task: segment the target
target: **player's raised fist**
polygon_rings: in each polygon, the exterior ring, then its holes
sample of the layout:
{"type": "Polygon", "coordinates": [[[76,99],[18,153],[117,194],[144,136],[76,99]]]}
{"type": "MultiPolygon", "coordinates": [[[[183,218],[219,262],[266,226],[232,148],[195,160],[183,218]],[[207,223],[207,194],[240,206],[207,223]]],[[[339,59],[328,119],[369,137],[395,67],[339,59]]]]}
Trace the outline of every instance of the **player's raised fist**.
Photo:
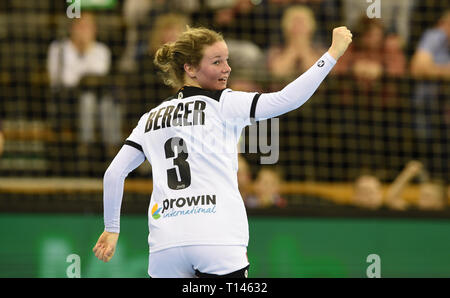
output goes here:
{"type": "Polygon", "coordinates": [[[344,26],[342,26],[334,29],[333,30],[332,40],[332,44],[328,52],[331,56],[337,60],[338,59],[344,54],[352,40],[352,35],[351,31],[344,26]]]}

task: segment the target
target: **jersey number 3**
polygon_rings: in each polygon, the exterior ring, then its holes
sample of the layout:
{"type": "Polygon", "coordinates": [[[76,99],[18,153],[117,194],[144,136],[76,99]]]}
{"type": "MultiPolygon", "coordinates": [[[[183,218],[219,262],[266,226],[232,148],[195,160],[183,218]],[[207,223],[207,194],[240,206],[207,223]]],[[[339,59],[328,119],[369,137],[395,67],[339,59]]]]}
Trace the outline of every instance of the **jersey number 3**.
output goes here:
{"type": "Polygon", "coordinates": [[[176,168],[172,168],[167,170],[168,186],[171,189],[177,190],[186,188],[190,186],[191,182],[191,175],[189,163],[186,161],[188,157],[187,147],[185,142],[182,138],[174,137],[167,140],[164,145],[165,153],[167,159],[173,158],[173,164],[178,167],[179,175],[179,179],[177,173],[176,168]],[[177,148],[177,155],[175,152],[175,148],[177,148]]]}

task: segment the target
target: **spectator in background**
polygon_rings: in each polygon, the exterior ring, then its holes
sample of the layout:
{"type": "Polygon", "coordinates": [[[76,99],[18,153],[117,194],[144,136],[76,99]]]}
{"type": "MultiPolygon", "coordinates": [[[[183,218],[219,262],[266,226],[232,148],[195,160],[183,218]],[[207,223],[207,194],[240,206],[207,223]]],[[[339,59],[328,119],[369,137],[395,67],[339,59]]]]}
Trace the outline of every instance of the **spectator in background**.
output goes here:
{"type": "MultiPolygon", "coordinates": [[[[409,39],[411,26],[410,25],[411,16],[413,8],[415,2],[420,2],[415,0],[396,0],[394,1],[379,1],[380,5],[380,15],[387,32],[391,33],[396,32],[400,42],[404,45],[409,39]]],[[[362,14],[366,14],[368,8],[374,1],[348,0],[342,0],[343,10],[343,18],[344,24],[350,28],[353,28],[362,14]]]]}
{"type": "Polygon", "coordinates": [[[380,180],[374,175],[365,174],[358,177],[355,182],[354,187],[354,192],[352,200],[352,204],[358,207],[373,210],[379,209],[383,204],[383,194],[380,180]]]}
{"type": "Polygon", "coordinates": [[[412,6],[410,20],[409,30],[412,34],[409,34],[408,47],[408,56],[412,57],[417,48],[417,46],[421,38],[425,31],[436,25],[436,21],[441,17],[443,12],[444,12],[450,8],[450,2],[445,0],[414,0],[412,6]]]}
{"type": "Polygon", "coordinates": [[[265,59],[262,50],[255,44],[250,41],[230,39],[226,40],[229,51],[229,56],[234,58],[229,61],[229,64],[233,71],[233,74],[230,78],[229,88],[239,91],[246,91],[244,92],[257,91],[262,92],[261,86],[259,82],[265,79],[266,70],[264,64],[260,62],[265,59]]]}
{"type": "Polygon", "coordinates": [[[420,143],[424,144],[424,151],[418,153],[427,160],[427,167],[431,172],[443,175],[441,178],[448,182],[448,174],[449,170],[448,166],[449,160],[448,132],[450,128],[450,106],[446,86],[449,86],[446,82],[450,77],[450,10],[446,10],[443,14],[435,27],[425,31],[412,58],[411,65],[411,74],[418,80],[415,85],[412,98],[412,103],[414,110],[414,127],[415,135],[420,143]],[[438,158],[442,159],[437,169],[431,159],[438,158]]]}
{"type": "Polygon", "coordinates": [[[287,9],[284,13],[282,19],[282,27],[284,39],[284,45],[270,47],[268,55],[268,67],[271,74],[276,77],[285,78],[289,78],[294,77],[308,69],[319,57],[319,53],[323,52],[323,48],[313,43],[313,38],[316,28],[316,24],[312,10],[305,6],[295,5],[287,9]]]}
{"type": "Polygon", "coordinates": [[[342,5],[341,4],[341,0],[268,0],[265,2],[270,2],[274,6],[285,7],[289,8],[289,6],[298,5],[302,5],[307,7],[311,9],[314,13],[315,20],[316,24],[316,30],[314,36],[314,40],[319,44],[327,44],[329,39],[328,32],[333,28],[342,25],[341,16],[342,5]]]}
{"type": "Polygon", "coordinates": [[[122,139],[121,130],[121,109],[108,88],[108,75],[111,63],[111,53],[109,48],[104,44],[96,40],[97,28],[94,13],[83,11],[80,18],[73,19],[70,28],[70,38],[52,42],[48,52],[48,68],[50,83],[53,93],[52,97],[58,108],[53,111],[55,117],[73,117],[72,113],[78,109],[78,125],[79,153],[86,157],[90,146],[97,140],[95,127],[97,119],[100,119],[101,135],[108,155],[115,154],[116,146],[120,144],[122,139]]]}
{"type": "Polygon", "coordinates": [[[380,180],[374,175],[365,174],[358,177],[355,183],[352,204],[358,207],[372,210],[376,210],[384,206],[394,210],[403,211],[414,206],[421,210],[441,210],[445,208],[445,193],[444,188],[440,182],[430,180],[421,162],[412,160],[408,163],[402,171],[396,178],[387,188],[386,192],[384,193],[380,180]],[[406,188],[415,177],[418,177],[420,182],[419,187],[419,191],[416,198],[411,201],[407,200],[403,195],[406,188]]]}
{"type": "Polygon", "coordinates": [[[119,61],[119,69],[124,73],[136,71],[138,65],[135,58],[138,50],[140,28],[147,18],[150,11],[154,8],[155,4],[153,0],[125,0],[123,6],[123,20],[126,27],[125,38],[125,49],[119,61]]]}
{"type": "Polygon", "coordinates": [[[287,201],[280,194],[280,189],[282,182],[282,176],[279,170],[271,167],[262,167],[258,173],[253,186],[253,196],[249,196],[245,202],[247,208],[262,208],[275,207],[282,208],[287,206],[287,201]]]}
{"type": "Polygon", "coordinates": [[[152,31],[155,25],[155,21],[159,16],[175,12],[179,15],[187,15],[193,11],[200,9],[200,0],[124,0],[123,5],[123,19],[125,26],[125,48],[118,64],[120,71],[124,73],[130,73],[138,71],[139,61],[142,55],[148,54],[148,32],[152,31]]]}
{"type": "Polygon", "coordinates": [[[74,18],[70,28],[70,38],[59,41],[54,41],[50,46],[48,56],[48,68],[51,87],[61,87],[72,88],[78,86],[81,80],[85,75],[94,74],[102,76],[106,75],[109,71],[111,62],[110,59],[111,54],[109,48],[96,40],[96,32],[97,30],[93,13],[89,12],[83,12],[80,18],[74,18]]]}
{"type": "Polygon", "coordinates": [[[437,26],[434,28],[426,30],[420,41],[415,53],[412,58],[411,65],[411,71],[412,75],[418,78],[438,78],[436,79],[450,78],[450,9],[443,14],[443,15],[438,22],[437,26]]]}
{"type": "Polygon", "coordinates": [[[423,169],[423,165],[418,161],[410,161],[392,183],[389,187],[386,194],[385,202],[387,206],[392,209],[399,210],[405,210],[409,207],[409,203],[402,197],[402,193],[410,181],[419,174],[422,173],[422,179],[425,179],[423,169]]]}
{"type": "Polygon", "coordinates": [[[420,190],[419,197],[416,204],[417,208],[421,210],[430,211],[438,211],[446,209],[445,194],[445,189],[443,185],[440,181],[430,181],[420,184],[420,190]]]}
{"type": "MultiPolygon", "coordinates": [[[[190,20],[185,14],[166,13],[168,14],[162,14],[156,17],[152,30],[148,34],[148,38],[147,49],[144,55],[139,61],[136,82],[139,82],[139,86],[136,86],[140,93],[135,112],[140,113],[145,105],[151,105],[147,107],[147,109],[151,108],[160,103],[159,101],[172,95],[172,94],[178,90],[172,90],[165,85],[158,73],[160,71],[155,65],[153,61],[156,50],[164,44],[175,41],[182,32],[186,30],[187,26],[190,24],[190,20]]],[[[133,127],[138,119],[133,120],[133,127]]]]}
{"type": "Polygon", "coordinates": [[[235,40],[242,40],[249,41],[265,51],[273,43],[280,43],[281,30],[280,29],[280,21],[283,10],[289,5],[285,4],[274,3],[273,0],[263,0],[259,1],[247,0],[205,0],[201,9],[191,15],[192,19],[196,26],[203,26],[209,28],[213,28],[223,34],[226,40],[234,39],[235,40]]]}
{"type": "Polygon", "coordinates": [[[167,43],[174,42],[178,37],[187,27],[190,23],[189,17],[183,14],[171,13],[167,13],[158,16],[154,23],[153,30],[149,33],[148,54],[153,57],[157,49],[161,46],[167,43]]]}
{"type": "Polygon", "coordinates": [[[400,40],[397,36],[393,35],[386,38],[383,24],[377,19],[371,19],[364,15],[359,20],[354,30],[356,38],[355,42],[343,56],[339,64],[337,64],[334,73],[341,74],[347,73],[351,74],[361,83],[365,86],[371,86],[373,82],[380,78],[384,74],[390,76],[396,77],[404,75],[406,71],[406,58],[402,50],[400,40]]]}
{"type": "Polygon", "coordinates": [[[405,210],[411,206],[411,202],[408,202],[402,195],[405,189],[415,177],[419,177],[419,191],[417,199],[415,202],[416,207],[421,210],[441,210],[445,208],[445,193],[444,188],[440,182],[430,180],[427,172],[426,172],[422,163],[418,161],[410,161],[389,187],[387,191],[385,203],[389,208],[397,210],[405,210]]]}
{"type": "Polygon", "coordinates": [[[399,36],[393,34],[386,36],[383,24],[379,19],[369,19],[366,15],[362,15],[355,27],[355,43],[350,46],[348,51],[343,55],[342,59],[336,66],[331,74],[340,75],[344,75],[345,78],[338,88],[340,95],[339,97],[342,104],[349,105],[363,112],[370,110],[374,107],[394,109],[401,106],[404,98],[399,80],[406,72],[406,57],[403,51],[399,36]]]}

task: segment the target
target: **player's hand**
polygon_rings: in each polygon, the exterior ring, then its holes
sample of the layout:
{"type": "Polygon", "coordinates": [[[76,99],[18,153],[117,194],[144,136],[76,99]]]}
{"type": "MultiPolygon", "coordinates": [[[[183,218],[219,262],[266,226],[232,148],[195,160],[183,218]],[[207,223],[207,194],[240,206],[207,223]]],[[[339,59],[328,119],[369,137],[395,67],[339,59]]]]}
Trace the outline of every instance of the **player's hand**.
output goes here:
{"type": "Polygon", "coordinates": [[[331,56],[337,60],[344,54],[352,40],[352,33],[345,26],[341,26],[334,29],[333,30],[332,40],[332,44],[328,51],[328,52],[331,56]]]}
{"type": "Polygon", "coordinates": [[[93,249],[93,251],[95,255],[98,259],[102,261],[107,262],[113,257],[118,239],[119,235],[118,233],[115,233],[104,231],[100,236],[98,240],[93,249]]]}

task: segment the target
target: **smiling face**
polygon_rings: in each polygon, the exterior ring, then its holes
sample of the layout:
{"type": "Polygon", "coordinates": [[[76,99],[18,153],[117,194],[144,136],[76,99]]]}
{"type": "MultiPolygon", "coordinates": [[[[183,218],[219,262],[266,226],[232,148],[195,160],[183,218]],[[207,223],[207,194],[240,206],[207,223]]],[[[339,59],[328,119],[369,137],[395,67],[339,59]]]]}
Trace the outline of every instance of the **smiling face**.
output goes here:
{"type": "Polygon", "coordinates": [[[185,81],[186,85],[194,86],[209,90],[221,90],[226,88],[231,69],[228,63],[228,49],[226,43],[223,41],[218,41],[211,45],[204,48],[202,59],[197,67],[185,64],[186,77],[185,81]]]}

